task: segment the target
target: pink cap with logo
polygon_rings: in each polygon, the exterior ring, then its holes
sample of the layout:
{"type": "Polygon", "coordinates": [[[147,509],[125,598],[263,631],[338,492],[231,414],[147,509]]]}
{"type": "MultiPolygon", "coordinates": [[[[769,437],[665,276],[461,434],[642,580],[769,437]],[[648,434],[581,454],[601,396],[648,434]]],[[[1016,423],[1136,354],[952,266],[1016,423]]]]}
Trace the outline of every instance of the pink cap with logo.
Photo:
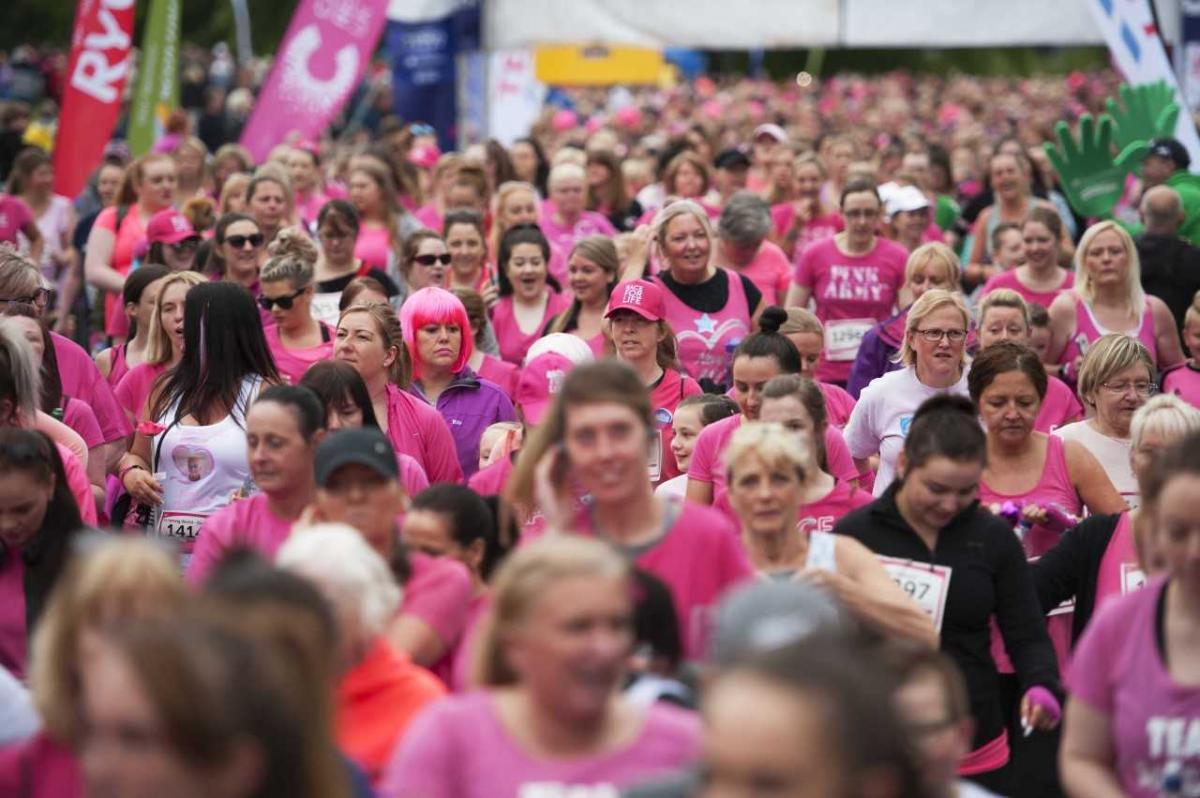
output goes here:
{"type": "Polygon", "coordinates": [[[150,243],[156,243],[175,244],[186,239],[198,236],[188,218],[175,209],[165,209],[153,215],[147,225],[146,232],[147,238],[150,243]]]}
{"type": "Polygon", "coordinates": [[[665,318],[665,304],[661,287],[653,282],[645,280],[633,280],[619,283],[612,291],[605,318],[609,318],[618,310],[629,310],[650,321],[658,321],[665,318]]]}
{"type": "Polygon", "coordinates": [[[564,379],[575,365],[574,361],[556,352],[546,352],[528,361],[521,370],[515,398],[516,404],[520,406],[526,425],[535,426],[541,421],[554,397],[560,390],[564,379]]]}

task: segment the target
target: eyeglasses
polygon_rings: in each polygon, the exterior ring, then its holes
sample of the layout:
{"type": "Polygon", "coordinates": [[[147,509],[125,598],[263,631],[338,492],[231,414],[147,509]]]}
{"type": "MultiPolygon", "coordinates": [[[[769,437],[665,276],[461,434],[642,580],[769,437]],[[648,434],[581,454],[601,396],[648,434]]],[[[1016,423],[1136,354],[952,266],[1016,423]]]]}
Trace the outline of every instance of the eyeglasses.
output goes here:
{"type": "Polygon", "coordinates": [[[444,265],[448,265],[451,261],[451,255],[447,253],[437,255],[427,254],[414,256],[413,261],[423,266],[429,267],[437,263],[444,265]]]}
{"type": "Polygon", "coordinates": [[[966,331],[958,329],[947,330],[937,329],[927,329],[923,330],[915,330],[914,333],[921,336],[924,340],[930,343],[938,343],[945,337],[950,343],[960,343],[965,340],[967,334],[966,331]]]}
{"type": "Polygon", "coordinates": [[[272,310],[273,306],[277,305],[283,310],[290,310],[293,306],[294,300],[302,294],[307,289],[307,285],[291,294],[273,298],[262,296],[258,297],[258,303],[263,309],[268,311],[272,310]]]}
{"type": "Polygon", "coordinates": [[[198,237],[184,239],[176,243],[169,245],[173,252],[180,253],[189,251],[193,251],[200,245],[200,238],[198,237]]]}
{"type": "Polygon", "coordinates": [[[246,235],[233,235],[229,236],[225,239],[226,243],[236,249],[243,249],[248,242],[252,249],[258,249],[264,242],[264,236],[260,233],[246,235]]]}
{"type": "Polygon", "coordinates": [[[8,304],[19,303],[28,304],[38,306],[44,306],[48,303],[50,296],[50,290],[46,288],[38,288],[33,295],[25,297],[4,298],[0,299],[0,303],[8,304]]]}
{"type": "Polygon", "coordinates": [[[1101,387],[1115,395],[1125,395],[1131,387],[1138,396],[1150,396],[1156,394],[1158,389],[1154,383],[1147,381],[1123,381],[1116,383],[1101,383],[1101,387]]]}

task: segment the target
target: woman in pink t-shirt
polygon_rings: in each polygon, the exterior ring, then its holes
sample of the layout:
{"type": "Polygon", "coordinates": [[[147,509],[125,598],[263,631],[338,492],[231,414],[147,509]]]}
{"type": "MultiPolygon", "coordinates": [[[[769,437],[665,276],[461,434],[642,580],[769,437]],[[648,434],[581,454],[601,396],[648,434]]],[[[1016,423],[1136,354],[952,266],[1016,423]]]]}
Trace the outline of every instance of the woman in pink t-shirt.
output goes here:
{"type": "Polygon", "coordinates": [[[910,639],[930,647],[937,645],[937,634],[928,615],[895,583],[877,560],[861,543],[845,535],[834,536],[829,528],[820,530],[797,523],[810,475],[808,469],[814,449],[809,436],[793,432],[780,424],[756,422],[741,425],[732,437],[724,455],[728,478],[730,501],[738,515],[742,542],[759,577],[770,580],[801,579],[819,584],[831,592],[861,623],[886,636],[910,639]]]}
{"type": "Polygon", "coordinates": [[[825,398],[827,418],[831,425],[842,429],[847,422],[857,400],[845,390],[838,386],[816,380],[815,373],[824,346],[824,326],[811,311],[801,308],[786,308],[787,320],[780,327],[780,332],[796,347],[801,359],[801,375],[815,381],[825,398]]]}
{"type": "Polygon", "coordinates": [[[567,287],[573,298],[570,304],[550,321],[546,328],[545,333],[569,333],[586,342],[597,359],[608,356],[608,340],[604,328],[609,299],[618,281],[620,264],[617,250],[611,239],[603,236],[591,236],[579,241],[569,255],[567,270],[567,287]]]}
{"type": "Polygon", "coordinates": [[[1059,243],[1062,237],[1062,220],[1053,209],[1039,207],[1033,209],[1021,225],[1024,248],[1025,262],[1014,269],[999,272],[987,280],[980,294],[983,298],[995,290],[1006,289],[1015,291],[1028,303],[1037,303],[1048,309],[1057,296],[1073,287],[1076,275],[1058,265],[1059,243]]]}
{"type": "MultiPolygon", "coordinates": [[[[544,206],[538,222],[552,248],[565,253],[571,251],[579,240],[592,235],[616,236],[617,232],[610,221],[600,212],[586,210],[586,172],[578,164],[562,163],[551,169],[548,179],[549,200],[544,206]]],[[[553,275],[557,279],[565,278],[565,259],[562,273],[553,275]]],[[[547,263],[551,258],[547,255],[547,263]]]]}
{"type": "Polygon", "coordinates": [[[114,389],[126,373],[144,361],[149,341],[155,325],[154,307],[161,288],[161,281],[171,273],[166,266],[149,264],[141,267],[131,274],[125,282],[122,294],[127,323],[131,336],[124,344],[113,346],[96,353],[94,360],[99,371],[114,389]]]}
{"type": "Polygon", "coordinates": [[[281,229],[296,222],[295,215],[294,196],[290,182],[285,171],[280,170],[266,171],[260,169],[250,181],[246,189],[246,212],[250,213],[261,230],[267,244],[271,243],[281,229]]]}
{"type": "Polygon", "coordinates": [[[1064,723],[1061,762],[1062,784],[1072,796],[1147,798],[1187,794],[1200,778],[1200,651],[1200,569],[1196,568],[1200,537],[1195,498],[1200,489],[1200,435],[1193,433],[1168,450],[1152,471],[1143,490],[1149,521],[1150,548],[1165,570],[1134,594],[1115,599],[1101,609],[1081,638],[1073,659],[1064,723]]]}
{"type": "MultiPolygon", "coordinates": [[[[1006,339],[1030,347],[1032,331],[1028,305],[1017,292],[1006,289],[997,289],[985,297],[978,310],[977,334],[981,350],[1006,339]]],[[[1084,414],[1082,405],[1070,387],[1057,377],[1047,373],[1047,386],[1034,425],[1036,431],[1046,433],[1081,419],[1084,414]]]]}
{"type": "Polygon", "coordinates": [[[360,214],[360,226],[354,252],[355,257],[368,266],[392,274],[402,246],[397,222],[401,211],[396,201],[397,189],[389,172],[382,163],[371,157],[362,157],[356,160],[348,178],[349,199],[360,214]]]}
{"type": "Polygon", "coordinates": [[[147,223],[154,214],[172,206],[176,198],[176,168],[173,159],[165,154],[149,154],[137,160],[129,167],[116,205],[101,211],[89,234],[84,265],[84,273],[88,283],[106,293],[105,330],[110,335],[123,337],[125,333],[123,318],[118,300],[125,278],[134,262],[136,250],[145,239],[147,223]]]}
{"type": "Polygon", "coordinates": [[[296,142],[288,151],[285,159],[294,194],[294,202],[299,220],[308,230],[315,230],[320,209],[331,198],[323,189],[320,156],[317,146],[311,142],[296,142]]]}
{"type": "Polygon", "coordinates": [[[633,707],[620,693],[631,648],[632,601],[628,565],[618,553],[595,541],[555,535],[520,549],[502,567],[495,583],[496,597],[479,641],[478,676],[481,690],[442,701],[421,715],[398,747],[385,773],[378,793],[385,798],[517,798],[539,794],[565,795],[584,788],[591,794],[613,795],[631,784],[667,774],[691,762],[698,753],[699,722],[694,715],[660,703],[645,709],[633,707]]]}
{"type": "Polygon", "coordinates": [[[1197,362],[1197,358],[1200,354],[1200,303],[1193,298],[1193,302],[1186,310],[1181,331],[1183,341],[1190,356],[1185,362],[1163,371],[1160,375],[1160,385],[1163,392],[1172,393],[1179,396],[1195,407],[1200,407],[1200,366],[1197,362]]]}
{"type": "Polygon", "coordinates": [[[812,298],[817,315],[826,327],[825,347],[817,372],[819,379],[845,385],[862,338],[874,325],[891,314],[898,300],[909,253],[902,247],[875,234],[883,206],[873,183],[853,181],[842,191],[841,213],[847,221],[846,231],[811,245],[799,257],[787,299],[787,306],[805,307],[812,298]]]}
{"type": "Polygon", "coordinates": [[[759,290],[766,305],[779,305],[787,293],[791,270],[790,261],[781,248],[766,239],[771,229],[770,208],[763,199],[748,192],[739,192],[729,200],[722,212],[717,227],[720,245],[717,257],[719,265],[750,279],[759,290]]]}
{"type": "Polygon", "coordinates": [[[273,323],[265,328],[265,336],[280,375],[293,384],[297,384],[310,365],[333,357],[333,332],[327,325],[313,317],[311,310],[313,295],[313,272],[318,253],[310,239],[298,228],[287,228],[279,233],[270,248],[272,258],[262,267],[259,306],[270,314],[273,323]]]}
{"type": "Polygon", "coordinates": [[[500,299],[492,309],[492,322],[501,358],[518,366],[522,363],[529,348],[542,334],[550,319],[568,305],[568,299],[558,292],[560,287],[546,272],[551,248],[546,237],[536,226],[515,226],[503,237],[498,257],[498,291],[500,299]]]}
{"type": "Polygon", "coordinates": [[[1084,234],[1075,255],[1076,283],[1073,290],[1060,294],[1049,307],[1051,340],[1047,356],[1050,361],[1063,364],[1064,374],[1070,380],[1078,373],[1079,362],[1096,340],[1108,333],[1123,333],[1138,339],[1146,347],[1158,369],[1165,369],[1185,360],[1172,312],[1160,298],[1146,295],[1141,287],[1140,268],[1136,247],[1128,233],[1113,221],[1104,221],[1091,226],[1084,234]]]}
{"type": "Polygon", "coordinates": [[[467,364],[477,375],[501,387],[515,401],[519,375],[518,365],[510,363],[484,351],[488,336],[488,318],[486,302],[480,293],[473,290],[456,288],[452,291],[464,305],[474,340],[474,345],[467,364]]]}
{"type": "Polygon", "coordinates": [[[773,230],[771,239],[783,249],[790,261],[794,262],[809,244],[834,236],[846,227],[835,207],[825,205],[821,197],[821,188],[826,176],[825,168],[816,153],[804,153],[796,158],[794,164],[796,199],[788,202],[776,202],[771,208],[773,230]]]}
{"type": "MultiPolygon", "coordinates": [[[[462,288],[478,291],[493,303],[496,299],[495,268],[489,261],[484,215],[472,209],[458,209],[446,215],[443,235],[450,257],[449,268],[446,272],[443,285],[449,288],[462,288]]],[[[537,222],[535,213],[531,223],[537,222]]]]}
{"type": "Polygon", "coordinates": [[[550,532],[582,531],[608,540],[623,550],[637,565],[661,579],[672,589],[686,655],[695,659],[703,654],[710,610],[728,587],[750,575],[750,570],[731,524],[719,513],[691,503],[655,497],[647,474],[647,448],[655,432],[650,397],[641,379],[626,365],[610,359],[576,366],[566,376],[540,426],[539,433],[526,441],[505,495],[514,506],[540,508],[550,532]],[[585,493],[591,496],[591,503],[583,506],[576,497],[585,493]]]}
{"type": "Polygon", "coordinates": [[[396,314],[387,304],[352,305],[341,314],[335,334],[334,358],[352,365],[366,384],[379,428],[388,436],[395,450],[412,456],[419,462],[431,482],[461,482],[463,476],[453,439],[445,421],[437,410],[405,390],[411,378],[405,345],[396,314]]]}

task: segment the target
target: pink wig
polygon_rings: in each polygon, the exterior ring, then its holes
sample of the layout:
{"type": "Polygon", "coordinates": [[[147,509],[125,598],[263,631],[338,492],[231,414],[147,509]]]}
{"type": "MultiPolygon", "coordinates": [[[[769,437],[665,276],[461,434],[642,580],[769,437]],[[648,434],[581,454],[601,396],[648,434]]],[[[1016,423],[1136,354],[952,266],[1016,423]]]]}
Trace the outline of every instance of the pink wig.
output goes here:
{"type": "Polygon", "coordinates": [[[430,324],[441,324],[457,325],[461,332],[461,343],[459,355],[451,369],[453,373],[458,373],[466,364],[473,352],[473,334],[464,305],[451,291],[437,287],[426,287],[411,294],[404,302],[399,312],[403,339],[409,352],[414,376],[419,377],[422,372],[422,364],[416,342],[416,330],[430,324]]]}

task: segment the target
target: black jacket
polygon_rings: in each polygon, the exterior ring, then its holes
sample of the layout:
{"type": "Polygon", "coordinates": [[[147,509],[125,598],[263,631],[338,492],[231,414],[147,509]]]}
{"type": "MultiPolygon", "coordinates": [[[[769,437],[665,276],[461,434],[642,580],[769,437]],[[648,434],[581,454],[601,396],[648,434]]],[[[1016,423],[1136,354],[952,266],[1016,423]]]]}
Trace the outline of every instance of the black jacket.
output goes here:
{"type": "Polygon", "coordinates": [[[1075,597],[1072,631],[1072,643],[1076,642],[1094,613],[1099,570],[1102,559],[1115,531],[1120,515],[1115,514],[1089,517],[1063,534],[1057,544],[1038,559],[1033,565],[1034,582],[1043,612],[1047,613],[1066,600],[1075,597]]]}
{"type": "Polygon", "coordinates": [[[901,516],[894,497],[901,483],[898,479],[878,500],[843,517],[833,532],[854,537],[877,554],[950,567],[951,573],[941,632],[941,649],[958,664],[966,680],[971,707],[976,726],[974,749],[994,740],[1003,730],[1007,720],[1001,705],[997,670],[990,651],[991,639],[989,619],[995,616],[1023,691],[1038,684],[1062,697],[1055,653],[1050,640],[1023,548],[1009,526],[975,502],[941,530],[933,552],[901,516]]]}
{"type": "Polygon", "coordinates": [[[1139,257],[1142,287],[1145,293],[1160,298],[1172,312],[1177,327],[1182,327],[1184,315],[1200,285],[1200,249],[1179,236],[1144,233],[1134,238],[1139,257]]]}

